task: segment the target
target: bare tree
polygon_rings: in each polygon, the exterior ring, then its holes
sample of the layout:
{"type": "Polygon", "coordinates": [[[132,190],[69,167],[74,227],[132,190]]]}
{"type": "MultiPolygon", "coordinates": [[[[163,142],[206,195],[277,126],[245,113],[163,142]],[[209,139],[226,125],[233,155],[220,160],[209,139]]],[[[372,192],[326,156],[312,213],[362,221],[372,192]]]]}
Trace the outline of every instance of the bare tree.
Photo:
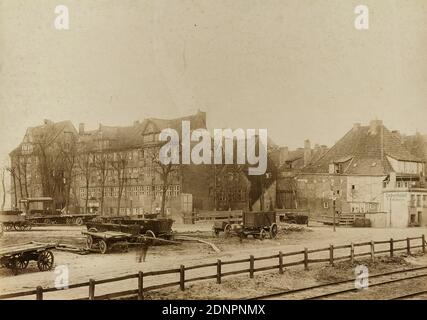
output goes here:
{"type": "Polygon", "coordinates": [[[5,179],[5,168],[2,168],[1,173],[2,192],[2,201],[1,210],[3,211],[5,206],[6,196],[5,179]]]}
{"type": "Polygon", "coordinates": [[[161,183],[161,202],[160,215],[164,217],[165,215],[165,209],[167,196],[167,192],[170,188],[173,181],[173,177],[179,170],[180,166],[176,164],[168,163],[170,164],[164,164],[160,159],[159,154],[160,156],[159,148],[151,148],[150,152],[151,164],[155,172],[159,176],[161,183]]]}
{"type": "Polygon", "coordinates": [[[77,169],[80,177],[84,178],[85,194],[85,207],[84,211],[87,215],[88,211],[88,198],[90,183],[91,174],[92,166],[91,157],[93,157],[89,152],[83,151],[78,156],[76,166],[77,169]]]}
{"type": "Polygon", "coordinates": [[[109,168],[112,163],[110,161],[110,155],[104,152],[100,152],[96,154],[95,153],[94,158],[93,165],[96,170],[97,175],[100,188],[100,211],[103,215],[104,211],[105,189],[107,177],[109,172],[109,168]]]}
{"type": "Polygon", "coordinates": [[[128,154],[129,153],[121,151],[123,152],[119,152],[115,153],[114,159],[111,162],[111,166],[113,169],[115,173],[115,177],[117,178],[118,189],[117,200],[117,209],[118,215],[120,215],[121,201],[123,195],[123,191],[127,182],[128,178],[127,174],[128,162],[128,154]]]}
{"type": "Polygon", "coordinates": [[[62,196],[65,200],[65,211],[68,212],[69,207],[70,203],[70,199],[72,186],[74,180],[78,175],[78,171],[75,170],[78,161],[77,156],[77,150],[76,141],[74,137],[70,134],[70,138],[64,140],[58,143],[58,145],[60,156],[61,169],[63,176],[63,181],[62,196]]]}
{"type": "Polygon", "coordinates": [[[11,166],[12,167],[7,167],[6,170],[9,171],[10,174],[12,179],[12,185],[14,198],[13,199],[13,207],[16,208],[18,207],[17,193],[16,176],[15,169],[11,166]]]}

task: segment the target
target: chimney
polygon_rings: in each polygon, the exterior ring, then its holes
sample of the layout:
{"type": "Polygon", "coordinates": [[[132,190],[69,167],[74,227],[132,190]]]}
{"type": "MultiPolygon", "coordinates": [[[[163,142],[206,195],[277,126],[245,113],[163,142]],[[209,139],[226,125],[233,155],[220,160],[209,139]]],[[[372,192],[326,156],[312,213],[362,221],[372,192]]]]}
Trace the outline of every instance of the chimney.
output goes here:
{"type": "Polygon", "coordinates": [[[311,145],[310,140],[306,139],[304,143],[304,166],[307,166],[310,162],[312,155],[311,145]]]}
{"type": "Polygon", "coordinates": [[[289,156],[289,148],[286,146],[282,147],[280,147],[279,160],[280,165],[283,165],[288,158],[289,156]]]}
{"type": "Polygon", "coordinates": [[[79,135],[84,135],[85,131],[85,125],[84,123],[80,123],[79,126],[79,135]]]}
{"type": "Polygon", "coordinates": [[[369,132],[370,134],[375,135],[380,132],[380,129],[382,125],[383,125],[382,120],[372,120],[370,123],[370,127],[369,132]]]}
{"type": "Polygon", "coordinates": [[[52,121],[48,119],[44,119],[43,123],[44,121],[44,125],[52,124],[53,122],[52,121]]]}

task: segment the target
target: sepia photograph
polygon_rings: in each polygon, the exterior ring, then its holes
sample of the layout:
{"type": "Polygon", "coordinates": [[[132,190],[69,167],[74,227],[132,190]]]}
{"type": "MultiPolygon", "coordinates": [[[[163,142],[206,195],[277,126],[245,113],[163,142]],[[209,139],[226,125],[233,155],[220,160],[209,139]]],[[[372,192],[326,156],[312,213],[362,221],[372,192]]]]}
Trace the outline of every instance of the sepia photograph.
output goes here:
{"type": "Polygon", "coordinates": [[[0,300],[139,300],[146,306],[163,300],[156,315],[185,317],[269,315],[269,301],[308,300],[427,300],[427,178],[427,1],[415,0],[0,0],[0,300]]]}

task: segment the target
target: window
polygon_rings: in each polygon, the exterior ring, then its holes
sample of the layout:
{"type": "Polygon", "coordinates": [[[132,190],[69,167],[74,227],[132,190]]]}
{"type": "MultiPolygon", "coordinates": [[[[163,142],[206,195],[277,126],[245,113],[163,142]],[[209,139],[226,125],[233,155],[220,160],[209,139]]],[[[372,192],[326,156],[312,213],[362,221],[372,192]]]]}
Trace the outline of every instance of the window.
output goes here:
{"type": "Polygon", "coordinates": [[[354,185],[352,185],[351,189],[354,190],[356,189],[356,186],[354,185]]]}
{"type": "Polygon", "coordinates": [[[417,195],[417,207],[421,207],[421,195],[417,195]]]}
{"type": "Polygon", "coordinates": [[[323,206],[326,210],[327,209],[329,208],[329,204],[326,200],[323,204],[323,206]]]}
{"type": "Polygon", "coordinates": [[[426,207],[427,207],[427,195],[423,195],[423,206],[426,207]]]}

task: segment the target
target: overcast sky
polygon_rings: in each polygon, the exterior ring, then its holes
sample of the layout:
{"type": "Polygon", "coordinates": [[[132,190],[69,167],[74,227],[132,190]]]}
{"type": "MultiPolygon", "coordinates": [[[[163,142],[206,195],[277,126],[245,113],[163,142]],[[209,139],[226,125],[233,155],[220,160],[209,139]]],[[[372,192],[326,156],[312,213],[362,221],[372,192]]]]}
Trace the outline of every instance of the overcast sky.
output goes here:
{"type": "Polygon", "coordinates": [[[427,134],[427,0],[385,0],[359,1],[347,0],[157,0],[153,1],[123,0],[56,0],[0,0],[0,155],[3,159],[21,140],[27,127],[41,124],[44,118],[56,121],[70,119],[76,126],[83,121],[90,130],[102,123],[108,125],[128,125],[148,117],[172,118],[194,113],[199,109],[207,112],[209,128],[268,128],[270,137],[279,144],[294,147],[303,146],[303,140],[308,138],[314,143],[331,145],[357,122],[366,123],[375,118],[383,119],[387,127],[411,134],[418,130],[427,134]],[[368,5],[370,12],[370,30],[360,32],[354,28],[354,7],[360,3],[368,5]],[[70,13],[70,31],[54,30],[54,7],[59,4],[67,5],[70,13]]]}

